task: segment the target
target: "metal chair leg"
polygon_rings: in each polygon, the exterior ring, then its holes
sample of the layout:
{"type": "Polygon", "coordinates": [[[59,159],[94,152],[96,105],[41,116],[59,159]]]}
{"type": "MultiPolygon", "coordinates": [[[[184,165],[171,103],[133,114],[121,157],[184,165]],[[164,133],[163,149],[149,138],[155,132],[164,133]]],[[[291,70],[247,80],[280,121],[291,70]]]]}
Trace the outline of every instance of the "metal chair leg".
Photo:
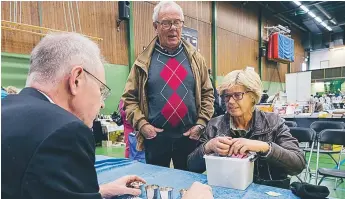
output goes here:
{"type": "Polygon", "coordinates": [[[319,157],[320,153],[319,155],[320,151],[320,143],[318,140],[317,147],[317,159],[316,168],[316,172],[315,185],[317,185],[318,175],[319,160],[319,157]]]}
{"type": "MultiPolygon", "coordinates": [[[[342,145],[339,153],[339,156],[337,164],[337,169],[340,170],[340,165],[341,155],[343,148],[343,147],[342,145]]],[[[337,182],[338,178],[335,178],[335,190],[337,187],[337,182]]]]}
{"type": "MultiPolygon", "coordinates": [[[[309,167],[310,169],[310,164],[313,150],[314,146],[314,142],[312,142],[312,144],[310,152],[308,161],[306,171],[307,173],[309,171],[310,173],[310,171],[309,167]]],[[[306,183],[306,176],[307,176],[305,173],[305,178],[304,179],[306,183]]],[[[311,176],[310,177],[311,179],[311,176]]]]}

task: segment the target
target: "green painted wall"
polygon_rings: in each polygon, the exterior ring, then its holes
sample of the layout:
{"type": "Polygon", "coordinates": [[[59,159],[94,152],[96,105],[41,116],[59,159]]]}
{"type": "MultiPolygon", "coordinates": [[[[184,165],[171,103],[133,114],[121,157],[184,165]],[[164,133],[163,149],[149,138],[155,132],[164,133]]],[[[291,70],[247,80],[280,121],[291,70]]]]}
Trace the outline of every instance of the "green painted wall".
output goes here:
{"type": "MultiPolygon", "coordinates": [[[[11,85],[21,89],[25,86],[26,79],[29,67],[29,60],[30,56],[26,55],[1,52],[1,86],[6,87],[11,85]]],[[[104,114],[110,114],[116,109],[120,98],[123,92],[124,88],[129,72],[128,66],[110,64],[106,64],[105,67],[106,78],[107,84],[112,90],[111,94],[105,103],[106,107],[101,112],[104,114]]]]}

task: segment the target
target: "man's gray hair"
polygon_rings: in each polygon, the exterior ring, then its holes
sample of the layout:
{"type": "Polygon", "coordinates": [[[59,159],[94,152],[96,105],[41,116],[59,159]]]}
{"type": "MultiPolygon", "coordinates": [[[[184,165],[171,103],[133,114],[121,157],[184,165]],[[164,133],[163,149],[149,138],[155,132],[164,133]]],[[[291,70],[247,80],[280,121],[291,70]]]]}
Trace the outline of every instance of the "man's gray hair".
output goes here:
{"type": "Polygon", "coordinates": [[[157,4],[154,8],[153,17],[152,15],[153,22],[154,22],[158,21],[158,17],[159,13],[162,8],[170,7],[170,6],[174,7],[180,11],[181,15],[181,18],[183,21],[184,17],[183,11],[182,9],[176,2],[170,1],[161,1],[161,2],[157,4]]]}
{"type": "Polygon", "coordinates": [[[97,67],[103,66],[103,60],[98,45],[89,39],[77,33],[66,32],[62,33],[53,33],[49,34],[42,39],[33,50],[31,53],[30,62],[30,66],[26,86],[29,86],[33,83],[46,84],[44,85],[51,86],[57,84],[63,77],[69,73],[73,66],[80,65],[88,70],[93,72],[97,70],[97,67]]]}

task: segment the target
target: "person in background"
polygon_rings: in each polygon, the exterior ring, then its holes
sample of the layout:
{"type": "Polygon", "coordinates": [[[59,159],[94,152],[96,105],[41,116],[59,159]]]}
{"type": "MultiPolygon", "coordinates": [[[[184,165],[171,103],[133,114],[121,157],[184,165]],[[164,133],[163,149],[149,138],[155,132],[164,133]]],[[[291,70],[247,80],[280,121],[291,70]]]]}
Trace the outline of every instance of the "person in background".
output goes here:
{"type": "Polygon", "coordinates": [[[12,86],[8,86],[6,89],[8,94],[17,94],[18,93],[18,89],[16,87],[12,86]]]}
{"type": "Polygon", "coordinates": [[[157,35],[144,51],[139,55],[131,69],[122,97],[125,105],[127,119],[135,129],[139,131],[137,138],[137,150],[142,151],[145,147],[145,157],[148,164],[170,167],[171,158],[175,169],[187,170],[187,156],[196,148],[200,136],[207,123],[213,115],[214,111],[213,105],[214,101],[213,89],[207,69],[208,68],[204,59],[200,53],[189,43],[181,37],[184,21],[184,17],[182,9],[177,3],[169,1],[162,1],[155,6],[153,16],[153,26],[157,35]]]}
{"type": "Polygon", "coordinates": [[[267,90],[263,90],[263,93],[261,98],[260,103],[266,103],[269,97],[267,93],[268,91],[267,90]]]}
{"type": "Polygon", "coordinates": [[[319,102],[314,102],[315,104],[314,112],[322,112],[323,110],[323,104],[319,102]]]}
{"type": "Polygon", "coordinates": [[[289,175],[296,175],[302,172],[305,167],[305,159],[303,153],[299,148],[298,141],[289,132],[289,128],[284,124],[285,120],[281,118],[278,114],[265,112],[256,109],[255,106],[260,99],[262,91],[262,83],[258,74],[252,70],[244,69],[246,70],[236,70],[227,74],[218,88],[220,94],[226,102],[227,112],[225,115],[211,119],[206,128],[205,132],[201,138],[202,143],[188,158],[188,170],[201,173],[206,170],[205,161],[203,156],[215,153],[222,156],[242,155],[246,155],[251,152],[255,152],[259,157],[254,164],[254,182],[260,184],[289,189],[290,181],[289,175]]]}
{"type": "Polygon", "coordinates": [[[125,157],[130,159],[133,160],[137,160],[141,162],[145,162],[145,155],[144,151],[137,151],[136,148],[136,137],[134,129],[128,121],[127,122],[124,104],[123,100],[121,99],[119,103],[119,108],[121,117],[123,122],[124,130],[124,138],[126,146],[125,149],[125,157]]]}
{"type": "Polygon", "coordinates": [[[8,94],[5,88],[1,87],[1,99],[5,98],[8,94]]]}

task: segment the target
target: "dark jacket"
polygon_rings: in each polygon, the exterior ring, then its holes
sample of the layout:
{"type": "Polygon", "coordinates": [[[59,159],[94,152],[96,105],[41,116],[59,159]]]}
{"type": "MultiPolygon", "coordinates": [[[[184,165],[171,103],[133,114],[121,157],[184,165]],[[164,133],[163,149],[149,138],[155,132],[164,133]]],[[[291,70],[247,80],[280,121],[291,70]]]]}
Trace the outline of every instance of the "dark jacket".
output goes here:
{"type": "Polygon", "coordinates": [[[92,132],[84,123],[72,114],[58,106],[49,102],[45,96],[35,89],[31,88],[25,88],[17,95],[11,95],[2,100],[1,115],[1,137],[2,141],[1,146],[1,167],[1,186],[2,198],[11,199],[101,199],[101,195],[98,193],[99,189],[96,172],[94,167],[95,157],[95,144],[92,132]]]}
{"type": "MultiPolygon", "coordinates": [[[[302,172],[305,167],[305,159],[303,154],[298,145],[298,141],[289,133],[289,128],[284,123],[284,119],[280,118],[277,114],[263,112],[259,110],[254,110],[253,119],[251,129],[247,134],[247,138],[271,143],[271,151],[267,157],[261,157],[255,161],[254,172],[254,182],[274,186],[285,188],[288,188],[289,182],[287,175],[296,175],[302,172]],[[285,178],[284,185],[281,185],[273,180],[284,180],[285,178]]],[[[204,154],[204,145],[210,140],[220,134],[230,135],[229,114],[227,114],[211,119],[202,137],[200,138],[201,142],[199,147],[192,153],[188,156],[188,170],[201,173],[206,170],[205,162],[203,158],[204,154]]]]}

